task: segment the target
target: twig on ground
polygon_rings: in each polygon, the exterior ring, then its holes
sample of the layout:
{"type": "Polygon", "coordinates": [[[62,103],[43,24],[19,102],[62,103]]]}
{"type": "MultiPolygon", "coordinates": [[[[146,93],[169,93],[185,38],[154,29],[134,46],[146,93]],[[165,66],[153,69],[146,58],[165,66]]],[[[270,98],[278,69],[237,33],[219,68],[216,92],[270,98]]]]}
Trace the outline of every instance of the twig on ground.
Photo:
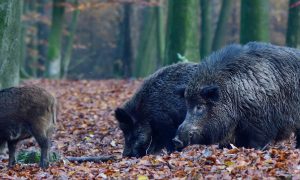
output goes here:
{"type": "Polygon", "coordinates": [[[66,157],[66,159],[72,162],[76,162],[75,161],[79,163],[84,162],[105,162],[109,160],[114,160],[117,158],[114,156],[94,156],[92,157],[66,157]]]}

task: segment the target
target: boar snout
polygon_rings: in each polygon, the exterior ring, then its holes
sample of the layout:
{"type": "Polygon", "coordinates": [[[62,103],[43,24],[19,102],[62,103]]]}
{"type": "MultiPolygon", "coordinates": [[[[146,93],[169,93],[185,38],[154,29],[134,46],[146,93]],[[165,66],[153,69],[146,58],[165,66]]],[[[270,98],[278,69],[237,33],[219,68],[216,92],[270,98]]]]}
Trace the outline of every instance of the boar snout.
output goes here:
{"type": "Polygon", "coordinates": [[[177,150],[180,149],[182,149],[184,146],[183,142],[180,140],[179,139],[177,135],[176,137],[172,139],[174,145],[177,150]]]}

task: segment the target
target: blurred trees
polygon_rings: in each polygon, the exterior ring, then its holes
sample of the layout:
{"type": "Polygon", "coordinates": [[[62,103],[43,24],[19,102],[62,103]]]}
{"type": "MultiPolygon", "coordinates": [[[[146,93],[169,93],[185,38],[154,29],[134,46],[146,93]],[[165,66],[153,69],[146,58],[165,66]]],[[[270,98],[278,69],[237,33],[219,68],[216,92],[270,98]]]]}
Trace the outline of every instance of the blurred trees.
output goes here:
{"type": "Polygon", "coordinates": [[[21,59],[20,54],[21,49],[20,32],[21,25],[22,1],[20,0],[1,0],[0,3],[0,62],[0,89],[5,88],[17,85],[19,82],[20,63],[21,59]]]}
{"type": "Polygon", "coordinates": [[[300,48],[300,6],[296,4],[300,2],[299,0],[289,0],[289,9],[288,20],[288,24],[286,38],[286,44],[287,46],[300,48]]]}
{"type": "Polygon", "coordinates": [[[243,45],[244,44],[250,41],[269,41],[269,1],[265,0],[241,0],[241,20],[240,27],[241,25],[240,36],[240,41],[243,45]]]}
{"type": "MultiPolygon", "coordinates": [[[[146,76],[162,66],[183,60],[187,60],[199,62],[200,56],[204,57],[227,44],[237,42],[245,43],[249,41],[270,41],[276,44],[284,45],[285,41],[288,46],[299,47],[299,0],[266,1],[256,0],[171,0],[167,1],[161,0],[112,1],[92,0],[55,0],[51,1],[43,0],[21,0],[20,8],[24,10],[22,20],[20,38],[16,39],[20,42],[20,71],[23,78],[33,77],[70,78],[104,78],[127,77],[142,77],[146,76]],[[286,17],[289,11],[289,18],[286,17]]],[[[9,40],[9,36],[3,36],[2,42],[9,40]]],[[[13,28],[14,32],[20,29],[13,28]]],[[[0,55],[5,57],[5,52],[0,55]]],[[[5,7],[9,4],[15,6],[9,2],[5,7]]]]}

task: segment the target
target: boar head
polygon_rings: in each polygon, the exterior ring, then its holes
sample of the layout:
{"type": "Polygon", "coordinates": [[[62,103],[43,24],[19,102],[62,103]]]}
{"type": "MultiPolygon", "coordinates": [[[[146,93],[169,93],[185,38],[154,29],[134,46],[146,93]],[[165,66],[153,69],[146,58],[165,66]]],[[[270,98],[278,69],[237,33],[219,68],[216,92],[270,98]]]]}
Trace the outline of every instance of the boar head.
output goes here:
{"type": "Polygon", "coordinates": [[[225,117],[222,106],[220,102],[220,90],[219,86],[215,85],[207,85],[205,86],[201,86],[201,88],[194,88],[188,87],[182,91],[187,103],[187,112],[186,117],[182,124],[179,127],[177,131],[176,136],[173,140],[175,147],[179,150],[188,145],[193,144],[206,144],[206,145],[215,143],[219,141],[225,137],[225,132],[227,127],[226,122],[223,117],[225,117]]]}
{"type": "Polygon", "coordinates": [[[122,131],[124,135],[125,141],[125,145],[123,153],[123,156],[128,157],[141,157],[147,154],[151,154],[154,150],[152,144],[153,146],[152,139],[152,129],[150,123],[147,121],[137,121],[135,117],[122,108],[117,108],[115,111],[115,116],[119,123],[119,126],[122,131]]]}

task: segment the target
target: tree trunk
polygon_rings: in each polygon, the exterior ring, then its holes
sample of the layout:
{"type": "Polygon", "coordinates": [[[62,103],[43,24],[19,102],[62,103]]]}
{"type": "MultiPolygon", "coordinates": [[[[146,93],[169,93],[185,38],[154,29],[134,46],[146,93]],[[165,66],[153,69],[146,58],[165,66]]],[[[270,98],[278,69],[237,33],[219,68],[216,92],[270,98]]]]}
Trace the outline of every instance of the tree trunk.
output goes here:
{"type": "Polygon", "coordinates": [[[286,45],[290,47],[300,48],[300,6],[293,7],[292,5],[299,1],[300,0],[290,0],[289,3],[289,7],[288,24],[286,38],[286,45]]]}
{"type": "Polygon", "coordinates": [[[269,1],[265,0],[242,0],[241,3],[241,18],[240,27],[241,25],[240,34],[240,41],[243,45],[244,44],[250,41],[269,41],[269,1]]]}
{"type": "Polygon", "coordinates": [[[164,65],[166,65],[178,62],[180,60],[178,57],[179,54],[185,56],[188,45],[190,34],[193,30],[192,28],[196,14],[195,11],[195,6],[196,0],[168,0],[168,17],[167,28],[165,56],[164,65]]]}
{"type": "Polygon", "coordinates": [[[124,36],[123,43],[122,61],[123,71],[123,75],[126,77],[130,77],[132,74],[132,52],[131,32],[130,24],[131,22],[131,5],[130,3],[126,3],[124,4],[123,29],[123,38],[124,36]]]}
{"type": "MultiPolygon", "coordinates": [[[[23,79],[30,77],[28,73],[26,71],[26,64],[27,50],[25,38],[27,33],[27,25],[26,23],[22,21],[21,24],[20,37],[20,41],[21,45],[20,46],[20,78],[23,79]]],[[[22,12],[20,13],[23,15],[25,15],[27,12],[29,4],[28,2],[21,1],[22,12]]]]}
{"type": "Polygon", "coordinates": [[[164,50],[165,46],[165,28],[164,24],[165,24],[163,8],[163,1],[159,1],[160,5],[155,8],[155,12],[156,26],[156,34],[157,52],[157,62],[156,67],[160,67],[163,63],[164,50]]]}
{"type": "Polygon", "coordinates": [[[1,0],[0,3],[0,89],[6,88],[18,85],[19,81],[20,67],[20,51],[21,45],[20,38],[21,20],[22,4],[20,0],[1,0]]]}
{"type": "Polygon", "coordinates": [[[212,23],[211,2],[212,4],[211,0],[200,0],[201,16],[201,30],[200,55],[201,59],[205,57],[210,54],[211,50],[212,36],[212,23]]]}
{"type": "MultiPolygon", "coordinates": [[[[38,51],[37,47],[38,41],[37,35],[35,31],[31,32],[28,38],[30,40],[28,44],[27,45],[27,50],[32,53],[29,53],[26,59],[26,64],[25,69],[27,73],[28,71],[28,75],[35,77],[37,76],[37,69],[38,55],[38,51]]],[[[27,2],[29,12],[36,12],[37,8],[37,4],[36,0],[32,0],[29,2],[27,2]]],[[[36,24],[31,23],[29,25],[33,26],[36,24]]]]}
{"type": "Polygon", "coordinates": [[[140,39],[138,48],[138,52],[135,64],[135,68],[134,75],[136,77],[144,77],[153,72],[156,67],[156,56],[155,58],[156,50],[156,42],[157,32],[156,25],[157,27],[155,16],[155,8],[157,7],[149,7],[143,12],[145,12],[144,19],[144,24],[139,39],[140,39]]]}
{"type": "Polygon", "coordinates": [[[61,64],[61,40],[63,25],[64,9],[65,9],[63,5],[61,4],[65,2],[65,0],[53,0],[52,21],[51,30],[49,38],[48,50],[46,66],[46,77],[51,78],[60,78],[61,64]]]}
{"type": "MultiPolygon", "coordinates": [[[[37,50],[38,48],[38,60],[37,75],[38,77],[42,77],[45,73],[46,60],[47,54],[47,45],[49,30],[48,25],[43,21],[41,20],[37,22],[37,31],[38,45],[37,50]]],[[[46,16],[46,9],[45,5],[47,2],[47,0],[39,0],[38,3],[38,12],[41,17],[43,17],[40,19],[44,19],[46,16]]]]}
{"type": "Polygon", "coordinates": [[[219,17],[216,30],[214,36],[213,40],[212,49],[214,51],[219,49],[224,45],[225,39],[225,35],[227,31],[228,27],[228,19],[232,8],[233,0],[223,0],[222,3],[221,11],[219,17]]]}
{"type": "Polygon", "coordinates": [[[199,0],[194,0],[191,2],[192,4],[190,7],[190,14],[191,12],[190,19],[191,23],[190,28],[190,32],[188,33],[188,37],[186,50],[185,55],[184,55],[187,60],[195,62],[199,62],[200,57],[200,53],[199,42],[200,37],[199,24],[200,26],[199,17],[200,9],[198,8],[200,3],[199,0]]]}
{"type": "MultiPolygon", "coordinates": [[[[68,72],[68,68],[71,60],[72,51],[73,47],[73,43],[75,32],[76,34],[76,30],[78,19],[78,18],[80,11],[81,10],[77,9],[75,10],[73,11],[71,23],[70,30],[67,40],[67,45],[66,50],[64,56],[62,60],[62,77],[65,78],[66,78],[68,72]]],[[[76,7],[77,8],[78,4],[78,0],[75,0],[74,3],[74,7],[76,7]]]]}

